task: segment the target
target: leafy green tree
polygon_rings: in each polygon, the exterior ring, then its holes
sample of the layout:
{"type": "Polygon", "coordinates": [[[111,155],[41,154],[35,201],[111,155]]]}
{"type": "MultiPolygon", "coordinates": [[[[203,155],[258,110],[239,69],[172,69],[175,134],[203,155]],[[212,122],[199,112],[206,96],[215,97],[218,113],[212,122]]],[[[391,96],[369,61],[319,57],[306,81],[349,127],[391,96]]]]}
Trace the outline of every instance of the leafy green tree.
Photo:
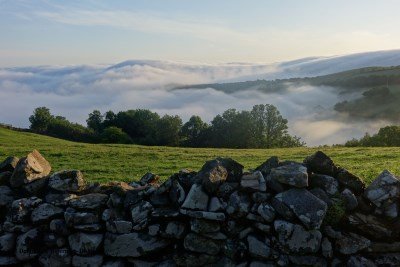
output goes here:
{"type": "Polygon", "coordinates": [[[111,126],[116,124],[117,115],[112,111],[110,110],[105,113],[103,117],[104,117],[103,124],[102,122],[102,127],[103,129],[111,126]]]}
{"type": "Polygon", "coordinates": [[[116,143],[127,144],[132,142],[131,138],[126,133],[121,130],[123,129],[114,126],[110,126],[110,127],[104,129],[102,133],[101,134],[101,142],[104,143],[116,143]]]}
{"type": "Polygon", "coordinates": [[[31,122],[30,129],[31,129],[36,132],[41,133],[45,133],[47,130],[49,125],[54,118],[50,111],[47,107],[39,107],[34,110],[33,114],[29,118],[30,124],[31,122]]]}
{"type": "Polygon", "coordinates": [[[178,116],[164,115],[158,122],[156,128],[156,144],[158,145],[173,146],[178,146],[180,143],[180,130],[182,126],[182,121],[180,117],[178,116]]]}
{"type": "Polygon", "coordinates": [[[345,145],[347,147],[355,147],[360,146],[360,141],[355,138],[352,138],[352,139],[346,142],[345,145]]]}
{"type": "Polygon", "coordinates": [[[230,135],[230,142],[229,147],[236,148],[247,148],[254,147],[255,140],[254,135],[254,129],[252,121],[251,113],[248,111],[242,111],[240,112],[236,112],[236,114],[230,114],[233,115],[232,119],[232,123],[230,135]]]}
{"type": "Polygon", "coordinates": [[[204,141],[202,137],[203,135],[204,137],[204,131],[209,127],[207,123],[203,122],[201,118],[195,115],[190,118],[188,122],[187,122],[182,126],[181,131],[180,133],[183,138],[183,145],[186,146],[193,147],[197,147],[202,146],[202,145],[204,141]]]}
{"type": "Polygon", "coordinates": [[[182,119],[178,116],[165,115],[161,118],[157,113],[144,109],[122,111],[116,114],[110,110],[103,115],[97,109],[88,115],[87,128],[79,124],[70,122],[64,117],[51,115],[49,109],[43,107],[37,108],[30,118],[31,128],[49,135],[75,141],[92,142],[123,143],[134,143],[146,145],[153,145],[205,147],[246,148],[259,148],[304,146],[299,137],[289,135],[287,131],[287,120],[282,117],[276,107],[268,105],[255,105],[251,111],[238,111],[234,109],[229,109],[214,118],[209,126],[198,116],[193,116],[182,127],[182,119]]]}
{"type": "Polygon", "coordinates": [[[297,147],[301,147],[306,145],[306,143],[302,141],[300,137],[296,136],[292,136],[288,134],[284,134],[280,139],[276,146],[277,147],[282,148],[297,147]]]}
{"type": "Polygon", "coordinates": [[[301,141],[299,137],[289,135],[287,131],[287,120],[283,118],[275,106],[267,104],[265,105],[255,105],[251,111],[243,111],[239,112],[234,109],[226,110],[222,115],[218,115],[212,120],[208,146],[215,147],[244,148],[264,148],[281,147],[304,146],[305,144],[301,141]]]}
{"type": "Polygon", "coordinates": [[[239,112],[234,109],[227,109],[222,115],[218,115],[212,120],[208,146],[213,147],[241,148],[251,147],[254,142],[253,132],[253,128],[250,111],[243,111],[239,112]]]}
{"type": "Polygon", "coordinates": [[[227,109],[222,115],[218,115],[211,121],[211,125],[210,138],[208,141],[208,146],[213,147],[232,147],[233,143],[233,129],[235,121],[234,121],[237,111],[234,109],[227,109]]]}
{"type": "Polygon", "coordinates": [[[104,117],[103,116],[100,112],[99,110],[94,110],[91,114],[90,112],[88,119],[86,120],[87,124],[87,127],[94,130],[96,133],[100,133],[102,129],[102,125],[104,117]]]}
{"type": "Polygon", "coordinates": [[[378,141],[379,139],[379,144],[377,145],[386,146],[400,146],[400,126],[396,126],[392,125],[393,126],[388,126],[381,128],[380,129],[377,135],[378,141]]]}
{"type": "Polygon", "coordinates": [[[255,105],[251,111],[251,115],[254,126],[255,147],[262,148],[267,148],[278,147],[282,140],[281,139],[288,134],[287,131],[288,127],[287,125],[288,121],[282,117],[279,111],[275,106],[269,104],[261,105],[255,105]]]}
{"type": "Polygon", "coordinates": [[[155,133],[157,124],[160,118],[158,114],[149,110],[143,109],[139,109],[135,110],[131,110],[119,112],[116,117],[114,126],[120,128],[129,135],[132,139],[134,143],[146,145],[156,145],[156,140],[155,133]]]}
{"type": "Polygon", "coordinates": [[[393,125],[380,128],[378,132],[372,136],[367,132],[363,137],[358,140],[353,138],[352,140],[346,142],[345,145],[349,147],[354,146],[361,146],[372,147],[383,146],[387,147],[400,146],[400,126],[393,125]]]}

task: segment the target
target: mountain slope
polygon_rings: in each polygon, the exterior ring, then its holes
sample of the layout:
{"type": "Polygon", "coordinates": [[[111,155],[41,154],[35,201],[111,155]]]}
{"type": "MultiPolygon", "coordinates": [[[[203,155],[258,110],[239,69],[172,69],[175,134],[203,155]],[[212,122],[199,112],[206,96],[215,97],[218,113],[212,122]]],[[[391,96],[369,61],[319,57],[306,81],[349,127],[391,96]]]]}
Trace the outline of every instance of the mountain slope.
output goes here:
{"type": "MultiPolygon", "coordinates": [[[[206,89],[211,88],[229,94],[236,94],[256,90],[264,93],[268,95],[277,94],[283,97],[287,96],[294,92],[304,90],[302,89],[311,87],[320,92],[324,90],[328,93],[333,93],[337,95],[337,98],[330,98],[334,105],[333,109],[345,117],[343,120],[360,120],[376,121],[383,120],[389,123],[400,123],[400,66],[393,67],[370,67],[352,70],[321,76],[306,78],[299,78],[268,80],[259,80],[243,82],[204,84],[177,87],[176,89],[206,89]]],[[[314,102],[310,104],[316,106],[320,106],[319,99],[315,98],[314,102]]],[[[322,112],[312,112],[315,114],[322,114],[322,112]]]]}
{"type": "Polygon", "coordinates": [[[176,89],[200,89],[211,88],[222,91],[226,93],[232,93],[245,90],[259,90],[266,93],[284,93],[290,87],[299,87],[304,85],[321,86],[327,86],[336,87],[342,93],[347,93],[351,91],[380,86],[395,86],[400,85],[400,66],[395,66],[393,67],[369,67],[350,70],[321,76],[300,78],[295,78],[268,80],[260,80],[240,82],[203,84],[191,85],[176,87],[176,89]]]}

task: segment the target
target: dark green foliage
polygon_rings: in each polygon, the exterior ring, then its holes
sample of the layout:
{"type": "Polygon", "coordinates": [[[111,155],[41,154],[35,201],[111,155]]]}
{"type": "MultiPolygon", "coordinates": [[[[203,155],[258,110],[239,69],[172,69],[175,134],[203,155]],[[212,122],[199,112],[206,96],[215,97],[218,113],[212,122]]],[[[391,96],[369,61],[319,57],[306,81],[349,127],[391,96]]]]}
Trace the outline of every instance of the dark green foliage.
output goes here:
{"type": "Polygon", "coordinates": [[[50,123],[53,119],[53,117],[51,114],[49,109],[45,107],[39,107],[34,110],[33,116],[32,114],[29,118],[30,124],[31,122],[30,129],[31,129],[36,132],[42,133],[46,132],[48,127],[50,123]]]}
{"type": "Polygon", "coordinates": [[[227,110],[222,114],[215,117],[208,126],[199,116],[192,116],[189,121],[182,125],[182,119],[178,116],[165,115],[161,118],[157,113],[143,109],[121,111],[116,114],[110,110],[103,115],[97,109],[90,113],[87,121],[87,127],[74,123],[69,122],[66,118],[58,116],[54,117],[46,107],[37,108],[31,118],[31,128],[36,132],[75,141],[113,143],[132,143],[144,145],[179,146],[202,147],[241,148],[263,148],[304,146],[299,137],[289,135],[287,131],[287,120],[283,118],[275,106],[267,104],[254,106],[251,111],[238,111],[234,109],[227,110]]]}
{"type": "Polygon", "coordinates": [[[304,145],[299,138],[290,136],[287,131],[287,120],[283,118],[275,106],[267,104],[265,105],[255,105],[251,111],[243,111],[239,112],[234,109],[230,109],[226,111],[221,115],[216,116],[211,123],[210,132],[210,137],[207,145],[211,147],[242,148],[260,148],[291,147],[302,146],[304,145]]]}
{"type": "Polygon", "coordinates": [[[182,121],[180,117],[176,116],[165,115],[160,119],[159,119],[156,125],[155,135],[156,135],[156,145],[171,146],[178,146],[180,143],[180,137],[179,133],[182,126],[182,121]]]}
{"type": "Polygon", "coordinates": [[[335,110],[342,113],[346,113],[352,117],[366,119],[384,119],[394,121],[400,121],[400,106],[398,102],[398,98],[396,94],[391,92],[388,87],[376,87],[363,92],[362,97],[356,99],[351,101],[345,101],[337,103],[334,107],[335,110]]]}
{"type": "Polygon", "coordinates": [[[133,142],[138,144],[153,145],[157,144],[155,133],[158,121],[161,119],[158,114],[149,110],[139,109],[135,110],[122,111],[117,114],[115,119],[114,126],[121,128],[125,132],[132,138],[133,142]]]}
{"type": "Polygon", "coordinates": [[[240,112],[234,109],[229,109],[221,115],[217,115],[212,121],[209,133],[209,137],[206,142],[206,146],[213,147],[238,148],[242,148],[251,147],[252,143],[254,143],[252,133],[250,116],[248,111],[244,111],[240,112]]]}
{"type": "Polygon", "coordinates": [[[258,105],[254,106],[251,112],[251,117],[254,125],[255,139],[256,143],[256,147],[261,148],[265,148],[278,147],[282,143],[287,143],[283,139],[290,139],[287,132],[288,127],[287,126],[288,121],[282,117],[280,113],[276,107],[272,105],[267,104],[265,105],[258,105]]]}
{"type": "Polygon", "coordinates": [[[98,110],[94,110],[93,112],[89,114],[89,118],[86,120],[87,124],[87,127],[95,131],[96,132],[100,132],[102,129],[103,119],[103,115],[98,110]]]}
{"type": "Polygon", "coordinates": [[[336,200],[332,205],[328,207],[328,209],[324,218],[323,225],[337,226],[342,220],[346,213],[346,209],[344,201],[340,199],[336,199],[336,200]]]}
{"type": "Polygon", "coordinates": [[[207,123],[203,122],[201,118],[198,116],[193,115],[189,120],[189,121],[184,124],[181,129],[180,136],[181,134],[182,141],[181,141],[183,146],[192,147],[198,147],[205,143],[205,136],[207,132],[207,130],[209,126],[207,123]]]}
{"type": "Polygon", "coordinates": [[[103,131],[100,136],[100,139],[102,143],[112,143],[127,144],[132,143],[132,139],[124,132],[119,128],[114,126],[110,126],[103,130],[103,131]]]}
{"type": "Polygon", "coordinates": [[[59,116],[53,116],[48,108],[44,107],[39,107],[34,110],[34,114],[30,116],[29,120],[31,124],[30,128],[35,132],[47,134],[56,137],[74,141],[87,142],[94,142],[96,138],[95,133],[92,129],[87,128],[79,124],[69,122],[65,117],[59,116]]]}
{"type": "Polygon", "coordinates": [[[115,125],[117,117],[117,115],[112,111],[108,111],[104,114],[103,127],[104,128],[106,128],[110,126],[115,125]]]}
{"type": "Polygon", "coordinates": [[[391,147],[400,146],[400,126],[393,125],[391,126],[387,126],[380,129],[377,134],[371,136],[368,132],[361,138],[359,140],[355,139],[346,142],[344,146],[353,147],[361,146],[372,147],[391,147]]]}
{"type": "Polygon", "coordinates": [[[46,133],[51,136],[69,140],[73,141],[86,142],[96,142],[95,132],[92,130],[81,125],[76,123],[72,123],[62,117],[56,116],[58,117],[53,118],[47,128],[46,133]]]}

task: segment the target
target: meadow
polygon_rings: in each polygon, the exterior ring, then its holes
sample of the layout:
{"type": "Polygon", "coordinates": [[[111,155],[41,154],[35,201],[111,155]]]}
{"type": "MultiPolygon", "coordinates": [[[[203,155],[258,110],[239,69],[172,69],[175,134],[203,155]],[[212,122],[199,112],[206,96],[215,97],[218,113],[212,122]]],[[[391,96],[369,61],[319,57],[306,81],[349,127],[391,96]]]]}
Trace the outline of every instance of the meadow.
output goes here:
{"type": "Polygon", "coordinates": [[[0,127],[0,160],[10,155],[22,157],[34,149],[38,150],[50,162],[53,171],[68,169],[78,169],[83,172],[86,180],[94,182],[121,181],[132,181],[137,180],[148,171],[159,175],[164,179],[184,168],[199,170],[205,161],[220,157],[230,157],[244,165],[246,170],[254,168],[258,166],[271,156],[278,156],[280,160],[289,160],[302,161],[307,156],[320,149],[333,159],[336,164],[343,167],[360,176],[368,183],[376,177],[382,170],[387,169],[400,176],[400,147],[376,147],[372,148],[366,147],[349,148],[339,147],[264,149],[222,149],[200,148],[185,148],[110,144],[89,144],[72,142],[50,137],[31,133],[14,131],[0,127]]]}

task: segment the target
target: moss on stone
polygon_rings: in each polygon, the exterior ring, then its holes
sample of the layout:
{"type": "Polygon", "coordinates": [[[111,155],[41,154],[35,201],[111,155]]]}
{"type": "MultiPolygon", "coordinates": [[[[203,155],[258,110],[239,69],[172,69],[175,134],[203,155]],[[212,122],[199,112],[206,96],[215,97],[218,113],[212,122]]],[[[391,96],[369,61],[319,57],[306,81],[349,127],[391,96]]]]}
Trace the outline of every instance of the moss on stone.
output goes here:
{"type": "Polygon", "coordinates": [[[346,208],[345,203],[343,200],[339,199],[334,199],[333,203],[328,209],[322,224],[324,225],[328,225],[335,226],[339,224],[345,215],[346,213],[346,208]]]}

